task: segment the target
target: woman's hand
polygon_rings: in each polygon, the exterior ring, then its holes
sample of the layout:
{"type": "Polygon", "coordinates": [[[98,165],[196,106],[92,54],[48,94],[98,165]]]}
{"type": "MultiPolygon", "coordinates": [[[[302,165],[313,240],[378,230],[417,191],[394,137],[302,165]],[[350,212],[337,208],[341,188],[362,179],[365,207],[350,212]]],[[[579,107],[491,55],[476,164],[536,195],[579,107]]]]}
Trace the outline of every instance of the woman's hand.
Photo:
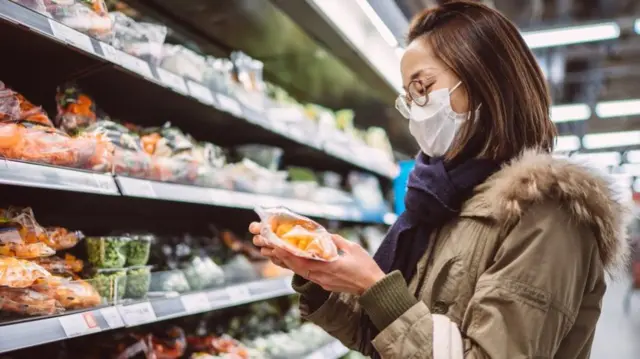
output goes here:
{"type": "Polygon", "coordinates": [[[273,255],[274,248],[268,245],[266,240],[260,235],[261,227],[261,223],[257,222],[252,222],[249,227],[250,233],[254,234],[253,241],[254,245],[260,248],[262,255],[269,258],[273,263],[285,269],[290,269],[277,257],[273,255]]]}
{"type": "Polygon", "coordinates": [[[338,235],[333,235],[332,239],[336,245],[343,253],[338,259],[332,262],[325,262],[298,257],[280,248],[271,249],[272,257],[277,258],[283,264],[297,274],[319,285],[325,290],[333,292],[340,292],[360,295],[385,276],[385,274],[373,259],[360,245],[350,242],[338,235]]]}

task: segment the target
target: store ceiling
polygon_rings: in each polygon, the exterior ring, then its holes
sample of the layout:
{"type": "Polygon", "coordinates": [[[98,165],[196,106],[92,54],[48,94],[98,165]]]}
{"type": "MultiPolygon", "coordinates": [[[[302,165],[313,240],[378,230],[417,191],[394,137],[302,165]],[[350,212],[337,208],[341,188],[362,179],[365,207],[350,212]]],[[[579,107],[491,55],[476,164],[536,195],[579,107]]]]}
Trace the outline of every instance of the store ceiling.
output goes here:
{"type": "MultiPolygon", "coordinates": [[[[371,64],[318,10],[311,0],[218,0],[214,1],[130,0],[131,4],[146,14],[160,19],[177,32],[194,42],[202,51],[213,55],[225,56],[237,48],[265,63],[265,78],[283,87],[302,102],[314,102],[334,109],[356,108],[356,125],[363,127],[374,125],[385,127],[396,151],[408,154],[415,152],[415,144],[409,134],[406,122],[396,114],[392,106],[396,90],[371,64]]],[[[636,0],[488,0],[483,1],[499,9],[526,31],[608,20],[617,20],[623,29],[621,37],[617,40],[534,50],[543,64],[555,63],[553,71],[548,67],[555,104],[585,103],[594,108],[599,101],[640,98],[640,35],[633,34],[633,20],[640,17],[640,2],[636,0]]],[[[413,14],[440,1],[434,0],[367,0],[401,43],[408,21],[413,14]]],[[[558,124],[563,135],[640,129],[640,116],[602,120],[593,115],[590,120],[558,124]]]]}

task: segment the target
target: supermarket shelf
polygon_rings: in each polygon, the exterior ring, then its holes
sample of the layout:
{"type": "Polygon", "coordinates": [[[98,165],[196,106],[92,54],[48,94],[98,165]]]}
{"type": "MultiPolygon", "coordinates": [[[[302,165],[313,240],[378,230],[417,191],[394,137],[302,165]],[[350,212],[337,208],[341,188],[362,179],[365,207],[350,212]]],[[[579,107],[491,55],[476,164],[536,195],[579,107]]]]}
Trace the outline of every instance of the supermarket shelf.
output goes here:
{"type": "Polygon", "coordinates": [[[111,175],[87,172],[78,170],[21,162],[10,160],[4,160],[0,162],[0,184],[42,188],[109,195],[119,195],[120,193],[111,175]]]}
{"type": "Polygon", "coordinates": [[[350,350],[346,347],[340,342],[337,340],[325,345],[319,349],[310,354],[305,357],[305,359],[338,359],[348,354],[350,350]]]}
{"type": "Polygon", "coordinates": [[[123,195],[134,197],[182,202],[195,203],[234,208],[253,209],[257,206],[284,206],[295,212],[308,216],[322,218],[345,221],[373,223],[388,223],[388,214],[380,213],[366,213],[353,205],[348,206],[338,205],[322,204],[309,201],[233,191],[160,182],[116,176],[116,180],[123,195]]]}
{"type": "MultiPolygon", "coordinates": [[[[390,180],[395,176],[396,168],[392,163],[385,165],[368,163],[361,159],[354,159],[353,154],[337,151],[314,139],[315,134],[297,133],[287,126],[270,121],[266,112],[259,112],[245,105],[233,96],[213,92],[203,85],[159,68],[67,27],[40,14],[7,0],[0,0],[0,34],[29,47],[25,52],[38,46],[32,41],[45,42],[50,49],[53,45],[50,40],[62,45],[55,47],[55,51],[76,52],[77,65],[84,68],[66,68],[67,72],[76,74],[82,86],[97,97],[108,113],[120,118],[133,116],[141,122],[156,121],[160,118],[180,118],[180,126],[189,132],[202,133],[203,126],[210,126],[206,135],[219,144],[259,141],[284,147],[293,151],[299,150],[302,154],[293,157],[296,161],[324,169],[356,167],[390,180]],[[113,88],[119,88],[115,94],[113,88]],[[15,33],[21,37],[11,36],[15,33]]],[[[52,76],[43,68],[38,75],[41,79],[52,76]]],[[[54,76],[51,80],[65,81],[54,76]]],[[[55,65],[70,67],[70,64],[55,65]]],[[[11,74],[7,74],[12,81],[11,74]]]]}
{"type": "Polygon", "coordinates": [[[263,280],[206,291],[191,293],[168,299],[138,302],[133,304],[113,306],[59,316],[0,326],[0,353],[91,334],[118,328],[136,326],[173,318],[236,306],[243,304],[289,295],[294,293],[290,285],[290,277],[263,280]]]}

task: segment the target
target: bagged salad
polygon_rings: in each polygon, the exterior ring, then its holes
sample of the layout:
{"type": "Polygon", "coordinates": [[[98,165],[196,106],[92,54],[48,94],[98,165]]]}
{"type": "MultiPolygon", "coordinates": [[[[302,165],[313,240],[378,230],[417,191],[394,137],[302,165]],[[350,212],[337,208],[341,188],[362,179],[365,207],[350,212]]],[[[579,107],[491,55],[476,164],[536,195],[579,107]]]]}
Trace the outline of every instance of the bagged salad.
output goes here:
{"type": "Polygon", "coordinates": [[[314,221],[306,217],[294,213],[283,207],[266,208],[262,207],[256,207],[255,211],[260,217],[262,226],[261,234],[272,246],[281,248],[297,256],[322,261],[335,261],[338,257],[338,251],[330,233],[323,227],[314,221]]]}

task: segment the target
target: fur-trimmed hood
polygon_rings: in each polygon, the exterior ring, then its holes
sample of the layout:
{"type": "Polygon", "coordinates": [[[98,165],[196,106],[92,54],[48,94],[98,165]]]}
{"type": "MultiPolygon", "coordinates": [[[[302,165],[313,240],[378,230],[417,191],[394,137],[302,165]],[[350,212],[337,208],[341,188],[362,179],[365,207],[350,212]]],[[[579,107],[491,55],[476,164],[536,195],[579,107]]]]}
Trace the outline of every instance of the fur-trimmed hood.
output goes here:
{"type": "Polygon", "coordinates": [[[463,209],[463,214],[481,213],[504,223],[512,223],[518,220],[525,210],[533,204],[548,200],[557,200],[568,210],[576,221],[590,226],[595,231],[601,258],[604,265],[610,272],[626,263],[629,251],[629,245],[627,240],[628,226],[632,217],[631,207],[617,199],[612,180],[605,175],[587,167],[570,161],[566,159],[556,158],[547,153],[532,150],[528,150],[504,166],[476,189],[476,194],[463,209]]]}

